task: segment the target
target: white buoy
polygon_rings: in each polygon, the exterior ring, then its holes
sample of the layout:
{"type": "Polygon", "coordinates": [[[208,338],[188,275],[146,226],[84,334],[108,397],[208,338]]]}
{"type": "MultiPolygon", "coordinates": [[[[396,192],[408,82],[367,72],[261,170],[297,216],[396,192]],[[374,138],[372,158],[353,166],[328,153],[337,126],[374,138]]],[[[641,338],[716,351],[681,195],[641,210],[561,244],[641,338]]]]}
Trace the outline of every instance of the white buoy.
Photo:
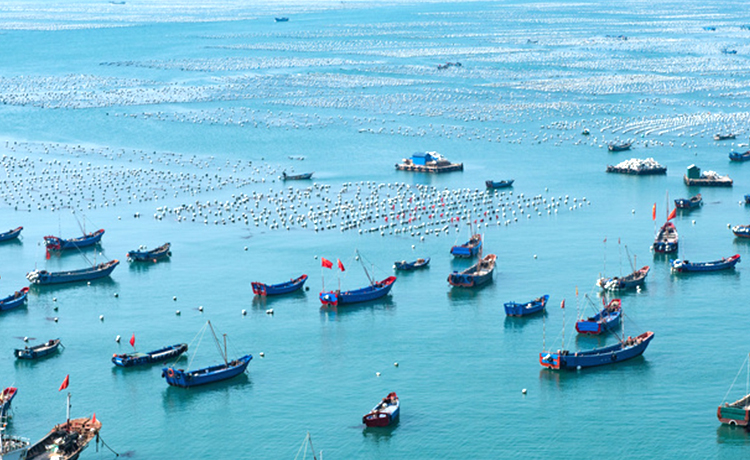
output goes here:
{"type": "Polygon", "coordinates": [[[244,308],[241,312],[241,313],[244,317],[247,313],[247,312],[244,308]]]}
{"type": "Polygon", "coordinates": [[[260,357],[264,357],[265,356],[264,352],[260,352],[259,355],[260,357]]]}
{"type": "Polygon", "coordinates": [[[521,390],[522,394],[525,394],[523,395],[527,394],[527,389],[525,388],[521,390]]]}
{"type": "Polygon", "coordinates": [[[119,294],[118,293],[114,293],[114,297],[117,298],[119,297],[119,294]]]}
{"type": "Polygon", "coordinates": [[[176,301],[177,299],[177,297],[175,296],[173,296],[173,301],[176,301]]]}
{"type": "Polygon", "coordinates": [[[198,311],[203,312],[203,306],[199,306],[198,309],[198,311]]]}
{"type": "Polygon", "coordinates": [[[116,342],[119,343],[121,338],[120,334],[119,336],[118,334],[115,339],[116,342]]]}
{"type": "Polygon", "coordinates": [[[59,319],[58,317],[54,317],[53,320],[53,321],[57,323],[59,319]]]}
{"type": "Polygon", "coordinates": [[[399,366],[399,363],[398,362],[394,362],[394,366],[397,367],[399,366]]]}
{"type": "Polygon", "coordinates": [[[635,214],[635,209],[632,209],[631,212],[633,214],[635,214]]]}
{"type": "Polygon", "coordinates": [[[537,259],[537,255],[535,253],[533,256],[534,259],[537,259]]]}
{"type": "Polygon", "coordinates": [[[58,301],[57,300],[56,296],[55,298],[54,296],[52,300],[54,301],[52,302],[54,302],[58,301]]]}
{"type": "Polygon", "coordinates": [[[28,337],[24,337],[23,340],[24,342],[28,342],[29,338],[28,337]]]}
{"type": "Polygon", "coordinates": [[[178,315],[182,314],[181,313],[180,310],[176,310],[175,314],[178,315]]]}
{"type": "Polygon", "coordinates": [[[695,225],[696,223],[696,221],[694,220],[692,220],[692,225],[695,225]]]}
{"type": "Polygon", "coordinates": [[[381,373],[380,372],[376,372],[376,376],[379,377],[381,376],[381,373]]]}
{"type": "Polygon", "coordinates": [[[275,314],[274,313],[273,309],[268,309],[267,311],[266,309],[266,314],[271,315],[275,314]]]}
{"type": "Polygon", "coordinates": [[[104,315],[100,315],[99,317],[100,321],[103,321],[104,319],[104,315]]]}
{"type": "Polygon", "coordinates": [[[244,248],[244,251],[247,251],[248,249],[248,248],[246,245],[244,248]]]}

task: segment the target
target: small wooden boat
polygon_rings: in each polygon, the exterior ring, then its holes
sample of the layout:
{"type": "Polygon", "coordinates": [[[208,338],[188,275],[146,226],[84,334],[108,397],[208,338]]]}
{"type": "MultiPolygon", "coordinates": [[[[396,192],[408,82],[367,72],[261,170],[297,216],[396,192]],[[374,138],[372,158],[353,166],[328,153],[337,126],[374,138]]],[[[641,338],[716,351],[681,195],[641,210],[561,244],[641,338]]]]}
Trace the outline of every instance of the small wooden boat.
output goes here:
{"type": "Polygon", "coordinates": [[[289,20],[289,18],[287,17],[275,17],[275,22],[288,22],[289,20]]]}
{"type": "Polygon", "coordinates": [[[57,352],[61,344],[60,339],[52,339],[44,343],[31,347],[26,347],[23,349],[15,349],[14,354],[18,359],[26,359],[31,360],[50,355],[57,352]]]}
{"type": "Polygon", "coordinates": [[[671,221],[667,221],[660,229],[655,239],[653,246],[654,252],[659,253],[671,253],[677,251],[679,242],[678,235],[676,228],[671,221]]]}
{"type": "Polygon", "coordinates": [[[390,276],[382,281],[371,283],[371,285],[360,289],[343,292],[339,290],[325,292],[321,292],[319,296],[320,300],[323,305],[333,306],[363,302],[374,300],[387,295],[390,291],[397,278],[394,276],[390,276]]]}
{"type": "Polygon", "coordinates": [[[362,422],[368,427],[385,427],[392,424],[398,420],[400,413],[400,405],[399,400],[395,392],[391,392],[368,413],[362,417],[362,422]]]}
{"type": "Polygon", "coordinates": [[[539,361],[542,366],[551,369],[565,369],[574,370],[580,368],[599,366],[618,363],[631,359],[640,355],[645,351],[654,336],[654,332],[648,331],[633,338],[631,337],[615,345],[601,348],[571,353],[569,350],[559,350],[556,352],[549,352],[543,351],[539,356],[539,361]]]}
{"type": "Polygon", "coordinates": [[[304,180],[311,179],[312,176],[314,172],[306,173],[295,175],[287,175],[286,172],[282,172],[282,180],[304,180]]]}
{"type": "Polygon", "coordinates": [[[48,250],[63,250],[87,247],[99,243],[105,230],[100,229],[95,232],[86,234],[80,237],[69,239],[65,239],[54,236],[45,236],[44,238],[45,244],[48,250]]]}
{"type": "Polygon", "coordinates": [[[735,134],[720,134],[718,133],[713,136],[713,140],[719,141],[726,140],[735,139],[735,134]]]}
{"type": "Polygon", "coordinates": [[[575,327],[579,334],[599,335],[604,332],[612,330],[619,325],[621,318],[621,299],[613,299],[605,307],[594,316],[586,319],[581,319],[576,322],[575,327]]]}
{"type": "Polygon", "coordinates": [[[461,245],[453,246],[450,251],[453,256],[459,258],[470,258],[476,256],[480,252],[482,245],[482,238],[481,234],[474,234],[469,241],[461,245]]]}
{"type": "Polygon", "coordinates": [[[496,262],[496,255],[490,253],[474,265],[460,272],[455,271],[449,275],[448,282],[453,286],[470,288],[477,287],[492,281],[492,278],[496,262]]]}
{"type": "MultiPolygon", "coordinates": [[[[0,420],[5,420],[9,412],[11,407],[11,403],[17,393],[17,387],[6,387],[0,394],[0,420]]],[[[0,459],[6,458],[1,456],[0,456],[0,459]]]]}
{"type": "Polygon", "coordinates": [[[264,296],[286,294],[296,291],[302,288],[308,277],[305,273],[299,277],[286,282],[272,285],[268,285],[258,282],[252,282],[251,284],[253,292],[256,295],[264,296]]]}
{"type": "Polygon", "coordinates": [[[116,259],[108,262],[99,264],[95,266],[83,269],[69,271],[55,272],[49,272],[46,270],[36,270],[29,272],[26,276],[31,283],[41,285],[56,284],[81,281],[88,281],[109,276],[119,263],[116,259]]]}
{"type": "Polygon", "coordinates": [[[701,194],[700,193],[690,198],[685,198],[675,199],[674,201],[676,208],[683,209],[693,209],[702,206],[703,203],[701,194]]]}
{"type": "Polygon", "coordinates": [[[737,225],[732,228],[733,233],[736,237],[745,238],[750,238],[750,225],[737,225]]]}
{"type": "Polygon", "coordinates": [[[406,271],[420,269],[428,266],[430,262],[430,258],[420,258],[412,262],[402,261],[398,261],[394,262],[394,268],[397,270],[402,270],[406,271]]]}
{"type": "Polygon", "coordinates": [[[505,311],[507,316],[524,316],[543,311],[549,298],[549,295],[544,295],[541,297],[525,303],[508,302],[504,304],[505,311]]]}
{"type": "Polygon", "coordinates": [[[620,290],[632,288],[643,284],[650,270],[650,266],[645,266],[624,277],[615,277],[609,278],[603,277],[597,280],[597,285],[605,290],[620,290]]]}
{"type": "Polygon", "coordinates": [[[511,180],[502,180],[497,182],[490,180],[485,181],[486,187],[492,189],[505,188],[510,187],[514,184],[514,179],[509,179],[511,180]]]}
{"type": "Polygon", "coordinates": [[[111,361],[116,365],[122,367],[129,367],[163,362],[179,356],[187,351],[188,345],[184,343],[180,343],[153,351],[146,353],[140,353],[138,352],[122,354],[114,354],[111,361]]]}
{"type": "MultiPolygon", "coordinates": [[[[717,409],[717,416],[720,422],[726,425],[748,427],[750,424],[750,393],[731,403],[727,403],[725,399],[717,409]]],[[[738,377],[745,366],[749,364],[747,356],[737,374],[738,377]]],[[[731,392],[737,379],[735,379],[725,397],[731,392]]],[[[750,373],[750,369],[747,371],[750,373]]]]}
{"type": "Polygon", "coordinates": [[[150,250],[135,250],[129,251],[126,255],[128,262],[137,261],[151,261],[156,262],[160,259],[171,256],[171,244],[168,242],[158,247],[150,250]]]}
{"type": "Polygon", "coordinates": [[[29,291],[29,287],[23,287],[22,289],[14,293],[3,299],[0,299],[0,311],[5,311],[13,309],[25,304],[27,300],[27,295],[29,291]]]}
{"type": "Polygon", "coordinates": [[[750,160],[750,150],[743,152],[738,152],[732,151],[729,153],[729,157],[731,161],[743,162],[746,161],[750,160]]]}
{"type": "Polygon", "coordinates": [[[616,152],[625,151],[630,149],[632,145],[632,143],[628,142],[626,143],[621,143],[617,144],[613,143],[608,145],[608,150],[612,152],[616,152]]]}
{"type": "Polygon", "coordinates": [[[246,355],[234,360],[229,361],[227,355],[226,338],[226,334],[223,335],[224,339],[224,346],[223,351],[210,321],[209,320],[206,324],[210,329],[217,346],[221,353],[225,363],[191,371],[182,369],[176,369],[173,365],[162,369],[162,377],[164,377],[169,385],[186,388],[196,386],[212,383],[229,379],[244,373],[247,367],[252,359],[252,355],[246,355]]]}
{"type": "Polygon", "coordinates": [[[54,427],[47,435],[28,449],[26,460],[74,460],[78,459],[81,453],[98,434],[101,429],[102,423],[95,418],[81,418],[69,420],[61,424],[54,427]]]}
{"type": "Polygon", "coordinates": [[[678,259],[670,261],[672,270],[676,272],[698,272],[715,271],[734,268],[736,264],[740,262],[741,258],[739,254],[732,255],[734,256],[710,262],[700,262],[694,263],[687,260],[678,259]]]}
{"type": "Polygon", "coordinates": [[[17,238],[20,234],[24,227],[20,226],[15,229],[13,229],[3,233],[0,233],[0,242],[2,242],[12,240],[17,238]]]}
{"type": "Polygon", "coordinates": [[[26,459],[29,443],[28,439],[16,436],[12,436],[4,434],[5,427],[0,427],[0,459],[7,460],[22,460],[26,459]]]}

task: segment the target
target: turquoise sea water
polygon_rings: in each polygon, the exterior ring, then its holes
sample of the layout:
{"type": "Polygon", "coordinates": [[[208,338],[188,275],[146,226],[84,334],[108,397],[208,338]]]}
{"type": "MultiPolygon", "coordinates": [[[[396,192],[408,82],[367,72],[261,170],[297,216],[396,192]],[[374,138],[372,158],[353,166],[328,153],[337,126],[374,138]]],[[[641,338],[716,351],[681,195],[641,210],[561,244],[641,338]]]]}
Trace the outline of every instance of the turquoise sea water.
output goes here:
{"type": "MultiPolygon", "coordinates": [[[[4,54],[0,64],[0,232],[23,224],[23,240],[0,245],[0,296],[21,288],[32,269],[64,270],[86,266],[79,252],[44,259],[44,235],[78,236],[77,216],[89,230],[106,229],[100,248],[82,252],[90,260],[121,259],[111,278],[88,284],[31,289],[28,307],[0,315],[0,385],[19,387],[8,431],[36,440],[65,417],[65,394],[56,390],[69,373],[74,417],[97,415],[107,445],[134,458],[293,458],[307,431],[325,458],[747,458],[749,433],[720,425],[714,414],[749,350],[746,330],[747,260],[725,274],[670,275],[668,258],[654,256],[648,249],[672,199],[702,193],[705,206],[676,218],[683,258],[702,262],[738,253],[748,258],[750,245],[734,238],[727,225],[750,224],[742,196],[750,191],[747,165],[729,163],[729,150],[747,150],[749,60],[750,19],[738,3],[453,3],[335,4],[262,6],[215,3],[209,7],[80,2],[63,6],[5,5],[0,16],[4,54]],[[642,290],[621,294],[627,336],[651,329],[657,335],[643,357],[615,366],[570,372],[543,371],[537,361],[544,341],[549,349],[565,348],[582,349],[614,343],[615,337],[587,338],[575,336],[576,309],[592,313],[601,300],[594,284],[600,273],[629,274],[628,254],[653,267],[642,290]],[[134,333],[139,352],[193,339],[208,319],[229,338],[231,356],[254,355],[245,376],[190,391],[166,386],[159,366],[126,370],[113,367],[110,355],[130,351],[127,339],[134,333]],[[321,310],[317,295],[321,287],[353,289],[368,283],[355,251],[379,280],[393,274],[392,261],[432,257],[428,270],[400,274],[389,298],[363,305],[321,310]],[[468,239],[467,219],[478,220],[487,251],[499,256],[493,283],[475,292],[449,288],[447,274],[470,264],[450,258],[449,247],[468,239]],[[434,176],[396,172],[393,165],[416,151],[434,150],[466,165],[463,172],[434,176]],[[401,423],[390,429],[364,429],[360,417],[392,390],[402,401],[401,423]],[[24,344],[18,337],[61,338],[65,348],[59,355],[32,364],[13,360],[12,350],[24,344]],[[266,301],[252,297],[250,281],[279,282],[307,272],[309,291],[266,301]],[[605,166],[633,158],[652,157],[669,168],[667,176],[639,177],[605,174],[605,166]],[[690,163],[734,178],[733,188],[687,188],[681,177],[690,163]],[[529,299],[550,294],[546,316],[505,318],[502,303],[529,299]],[[128,264],[124,254],[140,245],[151,247],[171,241],[172,259],[156,264],[128,264]],[[512,192],[485,194],[484,180],[516,179],[512,192]],[[310,182],[279,182],[280,171],[316,172],[310,182]],[[634,140],[632,152],[608,153],[607,142],[634,140]],[[320,257],[344,262],[344,274],[320,268],[320,257]],[[737,133],[735,141],[713,142],[718,132],[737,133]],[[463,65],[438,70],[447,61],[463,65]]],[[[206,336],[180,363],[203,367],[221,359],[206,336]]],[[[112,452],[91,446],[81,458],[113,458],[112,452]]],[[[744,396],[744,375],[727,399],[744,396]]]]}

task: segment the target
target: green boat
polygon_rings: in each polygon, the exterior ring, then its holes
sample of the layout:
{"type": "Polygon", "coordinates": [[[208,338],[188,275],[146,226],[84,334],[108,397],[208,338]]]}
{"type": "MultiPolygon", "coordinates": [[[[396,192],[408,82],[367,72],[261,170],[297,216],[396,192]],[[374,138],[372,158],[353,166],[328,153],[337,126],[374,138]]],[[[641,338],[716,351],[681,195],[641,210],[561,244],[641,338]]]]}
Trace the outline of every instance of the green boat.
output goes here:
{"type": "MultiPolygon", "coordinates": [[[[743,397],[732,403],[723,402],[717,409],[717,417],[722,423],[726,425],[747,427],[750,422],[750,390],[746,389],[747,394],[743,397]]],[[[727,394],[729,395],[743,368],[747,366],[748,378],[747,382],[750,382],[750,366],[748,366],[748,358],[746,358],[727,394]]]]}

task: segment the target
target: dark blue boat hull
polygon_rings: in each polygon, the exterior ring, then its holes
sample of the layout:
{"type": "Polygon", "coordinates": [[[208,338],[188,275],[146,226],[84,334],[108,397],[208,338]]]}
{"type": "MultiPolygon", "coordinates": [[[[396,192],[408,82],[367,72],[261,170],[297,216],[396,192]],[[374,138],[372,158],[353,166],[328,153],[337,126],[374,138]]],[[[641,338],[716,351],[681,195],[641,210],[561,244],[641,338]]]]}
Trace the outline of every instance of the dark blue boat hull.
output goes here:
{"type": "Polygon", "coordinates": [[[44,285],[83,281],[89,281],[104,277],[109,276],[114,269],[119,263],[118,259],[89,268],[64,272],[48,272],[45,270],[31,272],[27,274],[27,279],[34,284],[40,284],[44,285]]]}
{"type": "Polygon", "coordinates": [[[641,339],[636,343],[629,345],[624,342],[608,347],[573,353],[572,354],[566,350],[560,351],[556,353],[544,352],[540,353],[539,359],[542,366],[553,369],[565,369],[574,370],[578,368],[592,367],[613,364],[631,359],[641,355],[646,350],[655,333],[649,331],[636,337],[635,340],[641,339]]]}
{"type": "Polygon", "coordinates": [[[297,278],[286,282],[273,285],[268,285],[258,282],[252,282],[251,285],[254,294],[263,296],[287,294],[301,289],[308,277],[305,273],[297,278]]]}
{"type": "Polygon", "coordinates": [[[112,358],[112,362],[116,365],[122,367],[128,367],[151,364],[161,362],[175,358],[187,351],[188,345],[184,343],[177,344],[147,353],[137,353],[123,354],[119,355],[115,354],[112,358]]]}
{"type": "Polygon", "coordinates": [[[170,242],[165,244],[157,248],[151,250],[145,251],[134,250],[127,253],[126,256],[129,261],[155,261],[172,255],[170,250],[171,246],[170,242]]]}
{"type": "Polygon", "coordinates": [[[176,386],[185,388],[203,385],[225,380],[235,377],[243,373],[252,359],[252,355],[246,355],[236,360],[231,362],[227,365],[223,364],[193,371],[186,371],[179,369],[175,369],[171,367],[163,368],[162,376],[166,379],[167,383],[172,386],[176,386]]]}
{"type": "Polygon", "coordinates": [[[549,295],[545,295],[541,297],[525,303],[508,302],[504,304],[505,311],[507,316],[525,316],[544,311],[549,295]]]}
{"type": "Polygon", "coordinates": [[[59,250],[63,250],[81,248],[91,246],[99,243],[105,230],[100,229],[95,232],[87,234],[82,237],[70,239],[65,239],[53,236],[48,236],[44,237],[45,243],[48,249],[59,250]]]}
{"type": "Polygon", "coordinates": [[[378,299],[388,294],[396,280],[396,276],[391,276],[382,281],[367,287],[355,290],[342,292],[338,291],[321,292],[319,296],[322,304],[334,306],[345,304],[350,304],[364,302],[378,299]]]}
{"type": "Polygon", "coordinates": [[[0,300],[0,311],[5,311],[13,309],[26,304],[29,287],[25,287],[20,290],[4,299],[0,300]]]}
{"type": "Polygon", "coordinates": [[[17,238],[20,234],[20,233],[23,228],[24,227],[19,227],[17,228],[4,233],[0,233],[0,242],[8,241],[17,238]]]}
{"type": "Polygon", "coordinates": [[[57,352],[61,344],[60,339],[54,339],[44,344],[29,348],[19,349],[15,349],[14,354],[18,359],[24,359],[31,360],[50,355],[57,352]]]}

